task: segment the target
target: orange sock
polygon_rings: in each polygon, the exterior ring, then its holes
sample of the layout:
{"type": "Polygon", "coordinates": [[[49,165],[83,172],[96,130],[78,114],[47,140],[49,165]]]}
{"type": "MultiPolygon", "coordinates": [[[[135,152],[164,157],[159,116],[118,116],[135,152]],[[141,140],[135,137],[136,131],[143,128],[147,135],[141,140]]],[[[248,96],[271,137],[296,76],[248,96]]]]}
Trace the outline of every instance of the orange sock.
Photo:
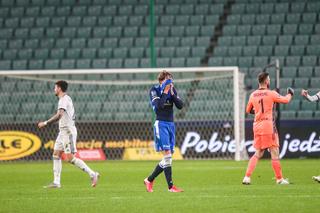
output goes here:
{"type": "Polygon", "coordinates": [[[253,155],[249,161],[246,173],[247,178],[248,177],[250,177],[255,168],[257,163],[259,159],[259,158],[254,155],[253,155]]]}
{"type": "Polygon", "coordinates": [[[275,175],[276,179],[278,180],[283,178],[282,173],[282,171],[279,159],[276,159],[272,160],[272,165],[275,175]]]}

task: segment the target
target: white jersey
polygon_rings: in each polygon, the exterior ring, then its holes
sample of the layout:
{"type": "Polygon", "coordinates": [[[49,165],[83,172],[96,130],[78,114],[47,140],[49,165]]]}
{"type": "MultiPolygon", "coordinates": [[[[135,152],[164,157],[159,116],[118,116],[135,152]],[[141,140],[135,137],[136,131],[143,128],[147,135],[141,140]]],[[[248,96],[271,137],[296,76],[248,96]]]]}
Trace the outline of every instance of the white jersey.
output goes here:
{"type": "Polygon", "coordinates": [[[59,121],[59,129],[70,129],[68,130],[75,128],[75,112],[73,104],[71,97],[66,94],[64,96],[59,98],[58,106],[58,110],[60,109],[64,109],[64,111],[63,115],[59,121]]]}

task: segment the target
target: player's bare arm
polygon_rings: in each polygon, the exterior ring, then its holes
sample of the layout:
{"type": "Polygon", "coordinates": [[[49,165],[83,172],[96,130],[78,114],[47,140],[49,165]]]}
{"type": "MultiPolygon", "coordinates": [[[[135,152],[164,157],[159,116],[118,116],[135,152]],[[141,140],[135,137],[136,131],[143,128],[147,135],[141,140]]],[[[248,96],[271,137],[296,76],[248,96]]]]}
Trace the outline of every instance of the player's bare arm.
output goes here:
{"type": "Polygon", "coordinates": [[[311,102],[315,102],[320,100],[320,94],[319,94],[320,92],[312,96],[309,95],[308,90],[306,90],[302,89],[301,94],[307,101],[311,102]]]}
{"type": "Polygon", "coordinates": [[[39,122],[38,124],[38,128],[40,128],[40,129],[44,127],[49,124],[53,123],[59,120],[60,120],[63,115],[64,111],[64,109],[59,109],[56,114],[46,121],[42,122],[39,122]]]}

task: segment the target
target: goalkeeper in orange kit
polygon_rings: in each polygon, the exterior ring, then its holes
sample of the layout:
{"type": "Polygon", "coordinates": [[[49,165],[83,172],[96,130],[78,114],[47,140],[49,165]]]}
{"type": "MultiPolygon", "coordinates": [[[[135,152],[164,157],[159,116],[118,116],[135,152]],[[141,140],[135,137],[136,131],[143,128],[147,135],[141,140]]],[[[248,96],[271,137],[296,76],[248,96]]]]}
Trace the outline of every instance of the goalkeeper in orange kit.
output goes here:
{"type": "Polygon", "coordinates": [[[295,91],[291,88],[287,88],[287,96],[281,96],[275,91],[269,90],[270,82],[270,78],[268,72],[263,72],[258,75],[259,88],[253,92],[250,96],[249,101],[247,105],[246,112],[250,113],[255,115],[253,127],[254,137],[254,147],[256,150],[255,154],[250,159],[246,172],[245,176],[242,183],[247,185],[251,183],[250,177],[254,170],[258,161],[263,155],[266,149],[270,150],[271,157],[272,167],[274,171],[276,179],[276,184],[289,184],[288,180],[283,178],[282,171],[279,159],[279,140],[278,135],[273,116],[273,107],[275,103],[281,103],[286,104],[290,102],[295,91]]]}

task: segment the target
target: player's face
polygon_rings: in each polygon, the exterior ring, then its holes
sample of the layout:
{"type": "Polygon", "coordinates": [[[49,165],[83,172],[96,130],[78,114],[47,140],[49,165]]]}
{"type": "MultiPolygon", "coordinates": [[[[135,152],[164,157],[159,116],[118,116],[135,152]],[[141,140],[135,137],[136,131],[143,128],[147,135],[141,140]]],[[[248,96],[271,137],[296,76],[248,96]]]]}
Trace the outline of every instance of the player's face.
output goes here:
{"type": "Polygon", "coordinates": [[[58,96],[61,90],[61,88],[56,85],[55,84],[54,91],[56,96],[58,96]]]}

